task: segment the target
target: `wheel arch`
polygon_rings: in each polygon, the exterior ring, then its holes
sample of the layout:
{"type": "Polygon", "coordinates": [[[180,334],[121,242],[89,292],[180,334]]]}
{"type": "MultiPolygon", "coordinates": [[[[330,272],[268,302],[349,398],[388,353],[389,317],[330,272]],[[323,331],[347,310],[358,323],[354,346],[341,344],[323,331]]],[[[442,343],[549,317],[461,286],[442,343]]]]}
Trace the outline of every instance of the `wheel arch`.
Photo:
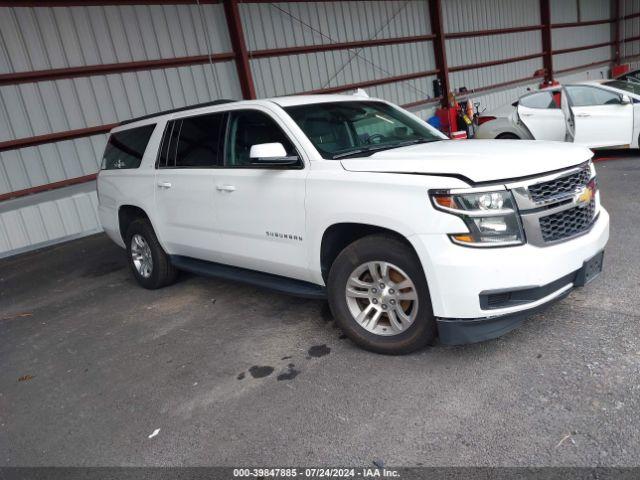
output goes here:
{"type": "Polygon", "coordinates": [[[138,206],[130,204],[123,204],[118,209],[118,222],[121,238],[126,245],[126,233],[129,226],[133,221],[139,218],[142,218],[147,220],[153,225],[149,216],[144,209],[138,206]]]}
{"type": "Polygon", "coordinates": [[[323,233],[320,248],[320,265],[322,277],[326,285],[331,266],[340,253],[349,245],[358,240],[364,237],[375,234],[387,234],[399,240],[405,244],[419,257],[412,243],[408,240],[406,236],[392,229],[372,224],[353,222],[339,222],[331,225],[326,228],[323,233]]]}

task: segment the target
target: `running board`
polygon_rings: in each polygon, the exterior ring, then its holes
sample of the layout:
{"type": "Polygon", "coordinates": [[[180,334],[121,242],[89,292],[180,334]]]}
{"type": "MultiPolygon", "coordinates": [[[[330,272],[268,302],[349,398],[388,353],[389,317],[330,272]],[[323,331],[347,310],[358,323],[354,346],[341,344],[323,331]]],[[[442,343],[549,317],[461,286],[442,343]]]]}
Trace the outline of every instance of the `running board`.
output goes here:
{"type": "Polygon", "coordinates": [[[196,259],[189,257],[172,255],[170,258],[171,263],[177,268],[199,275],[212,277],[221,279],[241,282],[287,294],[300,297],[314,299],[326,299],[326,289],[322,286],[303,281],[257,271],[196,259]]]}

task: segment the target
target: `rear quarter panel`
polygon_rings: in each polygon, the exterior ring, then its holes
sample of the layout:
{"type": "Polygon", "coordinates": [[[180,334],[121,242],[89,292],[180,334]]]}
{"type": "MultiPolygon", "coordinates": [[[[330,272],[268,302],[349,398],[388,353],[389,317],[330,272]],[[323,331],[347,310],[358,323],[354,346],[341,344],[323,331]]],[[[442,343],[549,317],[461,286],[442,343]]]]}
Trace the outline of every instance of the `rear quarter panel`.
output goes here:
{"type": "MultiPolygon", "coordinates": [[[[137,169],[107,170],[101,170],[98,175],[98,199],[99,203],[98,210],[100,221],[106,233],[121,247],[125,247],[122,237],[127,232],[120,232],[118,217],[118,211],[122,206],[127,205],[135,206],[142,209],[148,216],[155,230],[156,217],[155,200],[155,167],[156,155],[162,135],[166,121],[159,121],[149,141],[140,165],[137,169]]],[[[138,124],[132,124],[132,128],[138,124]]],[[[158,238],[162,246],[162,240],[158,238]]]]}

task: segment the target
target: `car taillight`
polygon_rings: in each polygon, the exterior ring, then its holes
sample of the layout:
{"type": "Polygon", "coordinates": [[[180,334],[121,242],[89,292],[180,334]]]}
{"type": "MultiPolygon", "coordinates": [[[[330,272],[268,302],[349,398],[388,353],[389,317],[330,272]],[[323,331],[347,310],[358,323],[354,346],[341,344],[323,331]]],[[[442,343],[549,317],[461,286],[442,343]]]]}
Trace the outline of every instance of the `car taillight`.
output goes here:
{"type": "Polygon", "coordinates": [[[482,116],[478,117],[478,125],[482,125],[482,124],[496,119],[496,117],[492,116],[482,116]]]}

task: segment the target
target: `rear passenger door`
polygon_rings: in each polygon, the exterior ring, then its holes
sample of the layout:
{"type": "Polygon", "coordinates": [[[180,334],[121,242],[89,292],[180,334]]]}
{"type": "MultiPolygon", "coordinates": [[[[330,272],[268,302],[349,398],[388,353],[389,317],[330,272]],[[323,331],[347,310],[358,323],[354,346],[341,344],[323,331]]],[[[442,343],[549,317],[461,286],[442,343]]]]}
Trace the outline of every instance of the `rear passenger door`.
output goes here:
{"type": "Polygon", "coordinates": [[[156,207],[157,227],[162,241],[170,254],[187,256],[212,261],[216,261],[215,248],[218,238],[214,228],[217,198],[214,194],[214,180],[221,155],[225,116],[224,112],[179,118],[169,121],[166,126],[157,161],[156,180],[156,207]]]}
{"type": "Polygon", "coordinates": [[[300,155],[302,149],[295,142],[295,137],[287,132],[287,127],[265,109],[230,109],[227,123],[224,162],[216,174],[215,201],[217,208],[217,225],[220,237],[219,249],[224,263],[251,269],[308,280],[308,263],[305,245],[305,182],[307,171],[300,155]],[[282,143],[288,157],[298,156],[297,164],[285,166],[272,166],[254,165],[249,157],[251,146],[265,143],[282,143]]]}
{"type": "Polygon", "coordinates": [[[565,141],[565,118],[558,102],[559,98],[560,92],[553,92],[549,90],[545,90],[522,97],[518,103],[517,109],[520,120],[528,129],[535,140],[542,140],[565,141]]]}

